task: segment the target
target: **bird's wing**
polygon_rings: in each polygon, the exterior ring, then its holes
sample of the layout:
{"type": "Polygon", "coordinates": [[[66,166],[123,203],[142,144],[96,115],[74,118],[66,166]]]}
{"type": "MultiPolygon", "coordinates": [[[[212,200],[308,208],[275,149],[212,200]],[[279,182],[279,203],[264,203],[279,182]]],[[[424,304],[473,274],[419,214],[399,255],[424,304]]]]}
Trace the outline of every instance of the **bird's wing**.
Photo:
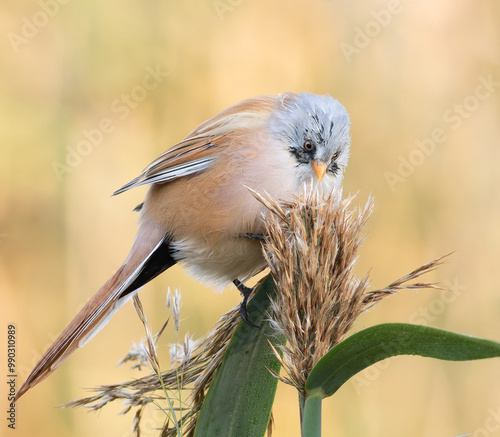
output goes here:
{"type": "Polygon", "coordinates": [[[195,129],[181,142],[172,147],[157,158],[137,177],[113,193],[113,195],[119,194],[134,187],[148,184],[165,183],[183,177],[199,173],[209,168],[221,149],[230,145],[234,134],[237,130],[259,127],[265,123],[276,104],[278,98],[274,96],[261,96],[243,101],[223,111],[200,125],[195,129]]]}

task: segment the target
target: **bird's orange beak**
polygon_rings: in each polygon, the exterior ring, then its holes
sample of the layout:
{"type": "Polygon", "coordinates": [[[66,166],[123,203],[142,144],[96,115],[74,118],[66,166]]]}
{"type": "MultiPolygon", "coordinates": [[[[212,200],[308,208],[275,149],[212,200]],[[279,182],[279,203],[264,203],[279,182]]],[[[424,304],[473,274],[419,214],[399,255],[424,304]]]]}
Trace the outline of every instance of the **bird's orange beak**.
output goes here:
{"type": "Polygon", "coordinates": [[[319,163],[315,161],[313,161],[312,164],[314,170],[317,176],[319,182],[320,181],[321,181],[325,174],[326,170],[326,165],[323,163],[319,163]]]}

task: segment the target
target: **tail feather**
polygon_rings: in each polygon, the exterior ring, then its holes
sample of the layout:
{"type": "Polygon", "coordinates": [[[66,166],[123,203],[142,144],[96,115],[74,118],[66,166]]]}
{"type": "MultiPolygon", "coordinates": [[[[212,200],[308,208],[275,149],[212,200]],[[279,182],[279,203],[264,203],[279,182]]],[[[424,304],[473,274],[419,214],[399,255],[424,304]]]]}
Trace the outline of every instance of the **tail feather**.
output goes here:
{"type": "Polygon", "coordinates": [[[165,247],[169,247],[170,242],[164,231],[155,226],[142,225],[130,254],[125,262],[80,311],[45,353],[36,365],[16,395],[15,402],[30,389],[45,379],[75,351],[84,345],[100,331],[120,306],[134,296],[141,286],[175,263],[169,252],[165,252],[165,247]],[[159,262],[157,251],[162,254],[162,268],[151,268],[151,264],[156,267],[159,262]],[[151,271],[153,274],[144,274],[151,271]]]}

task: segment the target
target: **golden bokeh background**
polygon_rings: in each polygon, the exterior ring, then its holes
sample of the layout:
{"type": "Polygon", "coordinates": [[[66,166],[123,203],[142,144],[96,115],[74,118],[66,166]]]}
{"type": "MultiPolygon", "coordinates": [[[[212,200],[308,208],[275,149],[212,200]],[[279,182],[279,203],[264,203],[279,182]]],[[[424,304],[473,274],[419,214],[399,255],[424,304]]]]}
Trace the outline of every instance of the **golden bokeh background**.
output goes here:
{"type": "MultiPolygon", "coordinates": [[[[449,262],[427,278],[447,285],[452,291],[405,292],[386,301],[359,319],[356,329],[384,322],[420,323],[500,341],[500,299],[498,282],[500,239],[500,4],[494,0],[349,1],[345,0],[286,1],[198,0],[171,2],[43,0],[11,3],[0,11],[2,35],[0,57],[0,270],[1,308],[0,363],[6,364],[7,324],[14,323],[17,330],[18,387],[42,352],[126,256],[135,232],[136,213],[131,211],[147,190],[142,187],[111,199],[110,194],[141,171],[152,159],[185,136],[197,124],[231,104],[254,95],[292,91],[328,93],[345,105],[352,119],[352,152],[343,191],[359,192],[356,202],[362,205],[372,193],[376,203],[358,265],[360,275],[371,269],[372,287],[381,287],[436,256],[455,251],[449,262]],[[93,135],[93,144],[85,146],[86,135],[93,135]]],[[[456,436],[470,433],[474,436],[500,435],[500,360],[453,363],[403,356],[376,365],[355,377],[323,405],[323,435],[378,437],[456,436]]],[[[98,414],[53,407],[86,394],[85,388],[122,381],[140,374],[115,364],[144,332],[131,304],[127,304],[91,343],[18,403],[16,432],[9,430],[3,412],[0,435],[51,436],[130,435],[133,415],[117,416],[122,406],[108,406],[98,414]]],[[[164,304],[167,286],[182,289],[182,330],[200,338],[223,313],[240,301],[234,288],[218,295],[196,283],[175,266],[140,293],[151,324],[158,328],[168,313],[164,304]]],[[[275,407],[275,436],[300,436],[297,397],[294,390],[280,384],[275,407]]],[[[143,436],[158,435],[152,427],[161,425],[161,414],[150,409],[144,420],[143,436]]],[[[1,411],[7,410],[6,383],[2,381],[1,411]]],[[[174,340],[164,336],[162,345],[174,340]]]]}

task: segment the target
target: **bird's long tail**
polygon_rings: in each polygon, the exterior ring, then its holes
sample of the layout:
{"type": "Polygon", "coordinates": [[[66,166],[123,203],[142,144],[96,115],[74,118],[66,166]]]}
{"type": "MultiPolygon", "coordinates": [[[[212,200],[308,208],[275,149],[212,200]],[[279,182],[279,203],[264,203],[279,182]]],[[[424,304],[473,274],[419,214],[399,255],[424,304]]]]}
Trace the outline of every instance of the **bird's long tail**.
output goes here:
{"type": "Polygon", "coordinates": [[[119,307],[136,294],[140,287],[174,264],[174,260],[169,237],[165,232],[152,223],[143,223],[140,228],[131,251],[124,263],[117,271],[100,289],[69,324],[41,358],[15,396],[15,402],[27,391],[45,379],[75,351],[84,345],[102,329],[119,307]]]}

